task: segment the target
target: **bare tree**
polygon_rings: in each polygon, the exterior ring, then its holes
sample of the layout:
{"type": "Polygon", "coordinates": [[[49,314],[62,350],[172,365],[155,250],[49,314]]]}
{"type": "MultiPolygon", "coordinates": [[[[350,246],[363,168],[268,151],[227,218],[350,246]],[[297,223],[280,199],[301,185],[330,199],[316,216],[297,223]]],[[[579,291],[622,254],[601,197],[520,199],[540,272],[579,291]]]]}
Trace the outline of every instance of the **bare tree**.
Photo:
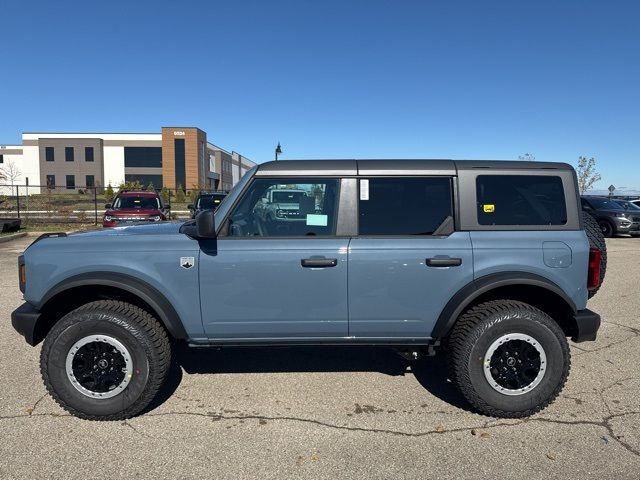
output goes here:
{"type": "Polygon", "coordinates": [[[526,153],[522,155],[519,155],[518,160],[523,161],[535,161],[536,159],[536,158],[533,154],[527,153],[526,153]]]}
{"type": "Polygon", "coordinates": [[[577,174],[579,190],[582,195],[589,190],[597,181],[601,180],[601,175],[596,170],[596,160],[592,157],[588,159],[584,156],[580,156],[577,165],[577,174]]]}
{"type": "Polygon", "coordinates": [[[5,180],[9,180],[12,188],[13,188],[15,181],[20,177],[22,173],[17,164],[12,160],[8,160],[0,170],[0,179],[5,180]]]}

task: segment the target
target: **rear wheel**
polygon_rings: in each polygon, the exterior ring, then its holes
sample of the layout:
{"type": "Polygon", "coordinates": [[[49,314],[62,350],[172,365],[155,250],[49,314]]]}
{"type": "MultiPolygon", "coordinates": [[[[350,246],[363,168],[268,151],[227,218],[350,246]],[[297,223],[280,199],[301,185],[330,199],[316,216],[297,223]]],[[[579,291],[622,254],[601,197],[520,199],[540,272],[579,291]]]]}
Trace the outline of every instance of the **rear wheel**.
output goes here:
{"type": "Polygon", "coordinates": [[[474,408],[485,415],[508,418],[526,417],[543,409],[555,399],[565,384],[570,367],[570,354],[566,337],[556,322],[543,312],[525,303],[505,300],[488,302],[475,306],[459,318],[449,339],[451,376],[463,395],[474,408]]]}
{"type": "Polygon", "coordinates": [[[607,250],[605,236],[600,225],[590,214],[583,212],[583,223],[586,234],[589,241],[590,247],[599,249],[601,253],[600,270],[600,281],[597,288],[589,291],[589,298],[593,297],[598,291],[604,280],[607,264],[607,250]]]}
{"type": "Polygon", "coordinates": [[[129,418],[141,412],[153,399],[163,382],[170,364],[170,344],[164,329],[155,318],[141,308],[121,301],[106,300],[88,303],[69,313],[58,322],[47,335],[41,353],[41,371],[45,386],[56,402],[75,416],[93,420],[116,420],[129,418]]]}

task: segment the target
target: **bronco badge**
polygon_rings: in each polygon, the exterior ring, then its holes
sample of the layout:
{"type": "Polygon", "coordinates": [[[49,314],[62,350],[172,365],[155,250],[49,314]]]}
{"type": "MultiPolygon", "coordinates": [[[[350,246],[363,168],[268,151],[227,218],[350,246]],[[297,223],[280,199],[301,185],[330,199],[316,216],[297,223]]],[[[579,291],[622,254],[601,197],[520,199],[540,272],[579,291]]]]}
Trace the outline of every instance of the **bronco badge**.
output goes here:
{"type": "Polygon", "coordinates": [[[181,257],[180,260],[180,265],[182,268],[189,269],[193,267],[195,263],[194,257],[181,257]]]}

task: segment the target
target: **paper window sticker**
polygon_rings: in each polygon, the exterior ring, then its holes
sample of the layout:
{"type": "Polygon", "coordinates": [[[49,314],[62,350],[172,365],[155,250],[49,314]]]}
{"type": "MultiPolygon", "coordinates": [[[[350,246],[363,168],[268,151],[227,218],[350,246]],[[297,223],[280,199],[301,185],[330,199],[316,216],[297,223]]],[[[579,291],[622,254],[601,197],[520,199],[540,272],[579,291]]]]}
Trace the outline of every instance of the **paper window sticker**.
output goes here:
{"type": "Polygon", "coordinates": [[[364,201],[369,200],[369,180],[367,179],[361,179],[360,182],[360,200],[364,201]]]}
{"type": "Polygon", "coordinates": [[[327,215],[319,214],[307,214],[306,219],[306,225],[309,226],[327,226],[328,222],[328,217],[327,215]]]}

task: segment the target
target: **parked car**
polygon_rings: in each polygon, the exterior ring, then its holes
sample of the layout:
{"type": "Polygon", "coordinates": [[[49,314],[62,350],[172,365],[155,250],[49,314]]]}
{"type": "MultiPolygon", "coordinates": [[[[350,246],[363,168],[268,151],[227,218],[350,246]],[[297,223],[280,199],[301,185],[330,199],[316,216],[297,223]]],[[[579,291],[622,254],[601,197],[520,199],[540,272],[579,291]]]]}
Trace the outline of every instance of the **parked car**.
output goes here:
{"type": "Polygon", "coordinates": [[[570,365],[569,336],[576,342],[594,341],[600,324],[599,315],[587,309],[587,300],[597,292],[606,270],[606,244],[594,218],[581,212],[574,169],[568,164],[537,162],[435,161],[326,161],[275,161],[256,166],[247,173],[216,212],[205,210],[192,221],[39,238],[18,258],[19,280],[25,303],[12,313],[12,325],[33,346],[44,340],[40,355],[41,372],[48,392],[64,409],[79,417],[96,420],[121,420],[142,412],[157,394],[171,365],[171,348],[178,341],[194,347],[313,345],[381,345],[395,348],[410,360],[443,351],[450,357],[451,379],[471,405],[482,414],[500,417],[524,417],[542,410],[558,396],[568,377],[570,365]],[[306,197],[312,192],[315,208],[298,221],[275,217],[270,227],[257,212],[256,207],[285,203],[275,194],[284,186],[306,197]]]}
{"type": "Polygon", "coordinates": [[[200,192],[197,197],[195,203],[188,205],[188,209],[192,211],[191,218],[194,220],[197,214],[204,210],[217,210],[217,209],[228,194],[224,192],[200,192]]]}
{"type": "Polygon", "coordinates": [[[620,234],[640,234],[640,210],[636,210],[632,207],[623,205],[624,200],[613,200],[606,197],[588,196],[581,196],[582,209],[594,217],[601,229],[605,237],[611,237],[620,234]]]}
{"type": "Polygon", "coordinates": [[[142,224],[150,222],[158,222],[166,220],[170,209],[170,205],[164,205],[162,199],[156,192],[140,191],[124,191],[117,194],[113,202],[105,205],[106,210],[103,219],[103,227],[114,227],[135,224],[142,224]]]}

